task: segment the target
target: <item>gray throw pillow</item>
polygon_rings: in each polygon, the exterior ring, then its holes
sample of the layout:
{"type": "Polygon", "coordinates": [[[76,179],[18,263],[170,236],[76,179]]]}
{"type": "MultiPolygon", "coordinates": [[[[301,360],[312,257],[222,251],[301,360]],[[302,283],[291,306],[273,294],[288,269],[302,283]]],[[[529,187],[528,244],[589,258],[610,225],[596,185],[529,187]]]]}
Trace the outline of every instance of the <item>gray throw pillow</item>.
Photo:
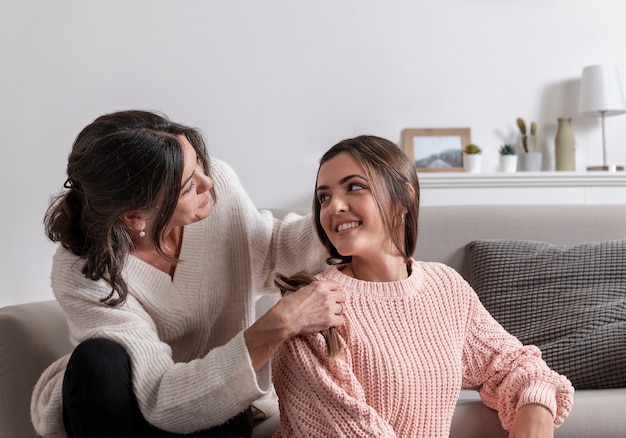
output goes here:
{"type": "Polygon", "coordinates": [[[573,246],[559,246],[541,242],[501,240],[480,240],[468,244],[471,277],[470,282],[486,308],[503,327],[525,344],[534,344],[540,348],[544,359],[551,368],[569,378],[576,389],[607,388],[626,387],[626,240],[580,244],[573,246]]]}

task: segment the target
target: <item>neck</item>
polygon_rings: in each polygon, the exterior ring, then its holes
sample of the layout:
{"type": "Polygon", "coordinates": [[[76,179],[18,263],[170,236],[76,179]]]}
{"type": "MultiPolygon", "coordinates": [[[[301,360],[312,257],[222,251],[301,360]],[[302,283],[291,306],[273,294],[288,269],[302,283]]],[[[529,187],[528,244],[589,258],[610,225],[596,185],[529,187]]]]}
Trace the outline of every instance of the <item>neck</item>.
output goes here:
{"type": "MultiPolygon", "coordinates": [[[[176,265],[159,255],[147,236],[140,238],[146,240],[139,240],[139,245],[135,240],[135,249],[133,253],[134,256],[173,277],[176,270],[176,265]]],[[[178,227],[167,232],[161,241],[161,247],[165,253],[173,259],[177,259],[180,254],[180,249],[182,245],[183,237],[183,227],[178,227]]]]}
{"type": "Polygon", "coordinates": [[[353,257],[352,261],[344,268],[342,272],[347,275],[360,280],[376,282],[388,282],[397,281],[405,279],[409,276],[407,263],[400,257],[394,257],[387,260],[381,260],[374,262],[370,261],[366,261],[353,257]]]}

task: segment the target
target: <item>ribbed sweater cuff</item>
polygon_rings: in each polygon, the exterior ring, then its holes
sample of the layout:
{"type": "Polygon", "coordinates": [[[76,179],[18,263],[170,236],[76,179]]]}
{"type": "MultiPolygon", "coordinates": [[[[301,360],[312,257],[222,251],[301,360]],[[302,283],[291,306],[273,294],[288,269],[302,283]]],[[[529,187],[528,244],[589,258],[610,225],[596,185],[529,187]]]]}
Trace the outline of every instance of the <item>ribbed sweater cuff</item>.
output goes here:
{"type": "Polygon", "coordinates": [[[535,380],[528,383],[521,393],[517,406],[517,410],[526,405],[531,404],[539,404],[549,409],[553,417],[556,418],[556,413],[557,409],[556,402],[556,389],[554,384],[549,382],[539,380],[535,380]]]}

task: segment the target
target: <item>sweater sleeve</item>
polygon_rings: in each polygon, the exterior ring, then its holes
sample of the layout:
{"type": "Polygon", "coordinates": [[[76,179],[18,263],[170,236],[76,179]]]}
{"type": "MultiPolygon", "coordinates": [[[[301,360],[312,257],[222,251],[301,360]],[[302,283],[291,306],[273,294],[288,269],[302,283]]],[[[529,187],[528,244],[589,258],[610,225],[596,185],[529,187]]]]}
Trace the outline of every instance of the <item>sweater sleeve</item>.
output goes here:
{"type": "MultiPolygon", "coordinates": [[[[134,296],[129,295],[125,303],[116,307],[100,304],[98,299],[107,290],[102,281],[93,281],[72,270],[80,270],[79,266],[65,266],[65,264],[76,264],[73,257],[65,257],[56,260],[58,270],[53,277],[53,285],[60,303],[66,312],[71,335],[77,344],[88,338],[103,337],[121,344],[128,353],[131,361],[133,388],[141,410],[147,421],[164,430],[179,433],[190,433],[220,424],[248,406],[271,389],[268,371],[266,381],[259,380],[251,364],[242,332],[237,334],[225,344],[211,350],[204,356],[188,362],[175,362],[169,345],[161,340],[154,322],[134,296]]],[[[58,408],[55,403],[45,404],[47,392],[53,389],[57,393],[58,377],[47,381],[42,378],[34,395],[35,417],[43,419],[41,426],[36,424],[37,429],[55,427],[45,420],[53,417],[58,408]]]]}
{"type": "Polygon", "coordinates": [[[273,283],[274,272],[290,275],[300,270],[316,273],[325,268],[325,259],[329,256],[317,237],[312,220],[312,215],[301,216],[294,213],[287,214],[282,220],[275,218],[269,210],[259,210],[250,199],[233,170],[221,160],[212,159],[212,173],[215,178],[218,191],[218,204],[228,204],[228,210],[221,209],[224,218],[218,231],[224,233],[231,232],[247,239],[247,254],[241,253],[239,259],[243,263],[250,263],[253,276],[253,287],[256,292],[278,292],[273,283]]]}
{"type": "Polygon", "coordinates": [[[573,387],[567,378],[551,370],[543,360],[539,349],[531,345],[525,346],[517,339],[508,333],[488,312],[480,302],[478,297],[468,285],[470,296],[470,309],[466,339],[463,352],[464,374],[463,388],[478,389],[484,404],[497,411],[504,428],[509,430],[519,409],[528,404],[539,404],[549,409],[554,419],[554,426],[559,427],[572,409],[573,387]]]}
{"type": "Polygon", "coordinates": [[[352,372],[350,354],[344,347],[344,358],[331,359],[326,352],[326,343],[321,334],[295,336],[281,345],[274,357],[272,366],[275,387],[279,398],[281,426],[274,438],[287,437],[311,437],[315,436],[357,438],[386,437],[396,437],[395,433],[391,426],[381,418],[375,410],[367,404],[363,389],[352,372]]]}

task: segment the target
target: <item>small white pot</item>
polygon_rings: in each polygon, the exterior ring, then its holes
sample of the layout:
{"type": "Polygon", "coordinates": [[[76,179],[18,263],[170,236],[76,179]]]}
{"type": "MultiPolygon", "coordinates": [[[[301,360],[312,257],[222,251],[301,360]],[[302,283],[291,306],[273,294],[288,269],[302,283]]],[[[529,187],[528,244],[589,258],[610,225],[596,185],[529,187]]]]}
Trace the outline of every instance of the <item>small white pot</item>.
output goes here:
{"type": "Polygon", "coordinates": [[[500,155],[500,171],[502,172],[511,173],[516,172],[518,159],[517,155],[500,155]]]}
{"type": "Polygon", "coordinates": [[[465,172],[474,173],[480,173],[482,165],[482,154],[469,154],[463,153],[463,165],[465,172]]]}

